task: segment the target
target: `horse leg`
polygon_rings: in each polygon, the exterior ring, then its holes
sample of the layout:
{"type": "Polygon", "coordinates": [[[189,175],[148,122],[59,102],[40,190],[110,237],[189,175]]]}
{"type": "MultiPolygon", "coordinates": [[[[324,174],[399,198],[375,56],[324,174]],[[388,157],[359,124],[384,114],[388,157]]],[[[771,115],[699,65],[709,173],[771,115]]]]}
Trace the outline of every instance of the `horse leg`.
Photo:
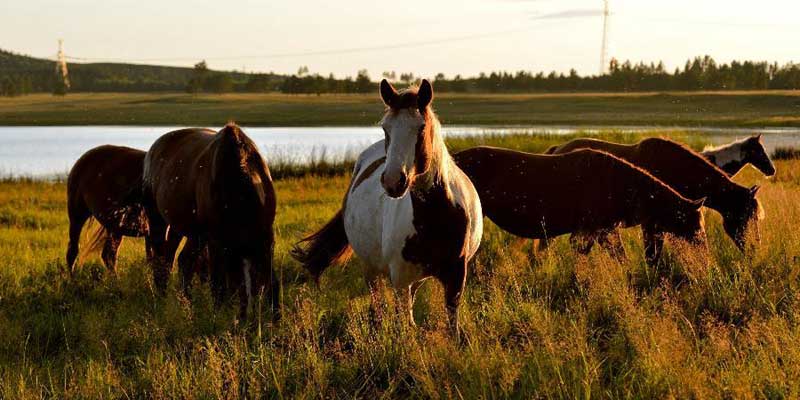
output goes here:
{"type": "Polygon", "coordinates": [[[424,279],[413,282],[408,289],[407,307],[408,307],[409,320],[412,326],[416,326],[415,319],[414,321],[413,306],[415,301],[415,297],[418,290],[421,287],[425,280],[424,279]]]}
{"type": "Polygon", "coordinates": [[[116,274],[116,266],[118,251],[123,238],[120,234],[111,232],[109,231],[104,244],[101,257],[106,267],[112,274],[116,274]]]}
{"type": "Polygon", "coordinates": [[[279,276],[276,273],[274,266],[274,246],[275,242],[273,233],[268,239],[268,251],[266,255],[266,271],[268,274],[267,280],[265,286],[268,288],[271,302],[271,309],[273,322],[277,322],[281,316],[281,309],[280,296],[281,284],[279,276]]]}
{"type": "Polygon", "coordinates": [[[444,287],[445,303],[448,314],[450,330],[457,340],[461,340],[461,333],[458,321],[458,309],[463,291],[465,286],[467,266],[467,260],[462,257],[449,266],[443,271],[444,275],[440,278],[444,287]]]}
{"type": "Polygon", "coordinates": [[[645,259],[648,266],[653,267],[657,265],[662,256],[664,239],[662,234],[650,230],[643,227],[643,237],[645,252],[645,259]]]}
{"type": "Polygon", "coordinates": [[[187,298],[190,297],[189,289],[190,289],[194,275],[200,263],[198,243],[197,239],[193,237],[187,237],[186,242],[181,252],[178,256],[178,263],[179,269],[182,279],[182,288],[187,298]]]}
{"type": "Polygon", "coordinates": [[[144,237],[145,245],[145,250],[146,260],[150,263],[154,261],[155,254],[150,234],[149,233],[144,237]]]}
{"type": "Polygon", "coordinates": [[[213,240],[208,242],[207,248],[209,257],[208,264],[210,275],[210,282],[211,290],[216,306],[220,306],[223,301],[227,287],[226,282],[226,270],[228,266],[228,257],[226,249],[217,241],[213,240]]]}
{"type": "Polygon", "coordinates": [[[364,270],[364,274],[365,284],[369,292],[370,298],[369,320],[373,327],[377,327],[380,325],[383,318],[383,304],[380,297],[382,290],[382,282],[377,270],[367,265],[364,270]]]}
{"type": "Polygon", "coordinates": [[[549,247],[550,242],[549,241],[546,237],[543,237],[539,239],[534,239],[535,251],[537,254],[541,254],[547,251],[549,247]]]}
{"type": "Polygon", "coordinates": [[[625,250],[622,244],[621,233],[619,229],[612,229],[610,230],[605,230],[600,233],[597,238],[598,244],[610,254],[617,262],[622,263],[627,261],[625,250]]]}
{"type": "Polygon", "coordinates": [[[587,255],[591,250],[595,243],[595,239],[594,235],[584,232],[575,232],[571,234],[569,241],[572,248],[580,254],[587,255]]]}
{"type": "Polygon", "coordinates": [[[66,269],[71,276],[74,272],[75,264],[79,251],[80,234],[86,221],[90,216],[90,212],[83,203],[77,204],[73,201],[68,207],[69,227],[69,241],[66,256],[66,269]]]}

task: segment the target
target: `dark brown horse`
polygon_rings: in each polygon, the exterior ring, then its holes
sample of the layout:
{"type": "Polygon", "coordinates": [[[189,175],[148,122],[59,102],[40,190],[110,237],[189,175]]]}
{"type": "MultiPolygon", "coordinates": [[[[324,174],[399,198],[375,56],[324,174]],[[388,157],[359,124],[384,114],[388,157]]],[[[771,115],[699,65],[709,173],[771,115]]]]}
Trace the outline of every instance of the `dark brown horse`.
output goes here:
{"type": "Polygon", "coordinates": [[[758,239],[758,220],[763,219],[763,211],[756,197],[759,186],[754,186],[749,189],[732,182],[724,172],[697,153],[681,144],[663,138],[649,138],[632,145],[619,144],[593,139],[577,139],[562,145],[553,147],[547,151],[551,154],[562,154],[578,149],[586,148],[604,151],[626,160],[647,171],[688,198],[706,198],[705,206],[719,212],[723,218],[723,227],[741,251],[745,247],[748,228],[752,228],[758,239]]]}
{"type": "MultiPolygon", "coordinates": [[[[480,146],[465,150],[454,155],[455,162],[470,178],[478,191],[484,215],[504,230],[519,236],[538,239],[546,239],[569,233],[592,235],[617,228],[641,225],[644,235],[647,261],[653,263],[660,257],[661,241],[666,232],[687,241],[705,246],[703,219],[700,210],[703,200],[690,201],[645,171],[608,153],[591,150],[581,150],[561,155],[539,155],[498,148],[480,146]]],[[[591,247],[584,247],[580,252],[587,252],[591,247]]]]}
{"type": "MultiPolygon", "coordinates": [[[[115,272],[118,249],[124,236],[139,237],[148,235],[148,226],[141,200],[142,170],[146,152],[128,147],[105,145],[90,149],[78,159],[69,173],[67,185],[67,208],[69,220],[69,241],[66,258],[66,267],[72,274],[79,252],[79,244],[81,232],[86,221],[92,217],[100,224],[88,246],[92,249],[102,247],[102,261],[110,271],[115,272]]],[[[146,238],[148,256],[151,256],[149,242],[146,238]]]]}
{"type": "MultiPolygon", "coordinates": [[[[146,155],[144,163],[144,200],[157,259],[154,265],[154,281],[161,291],[165,290],[171,267],[169,255],[174,253],[179,241],[172,238],[184,236],[192,246],[184,249],[179,258],[179,264],[194,262],[207,245],[212,290],[218,303],[230,289],[238,289],[240,297],[240,317],[244,318],[253,298],[266,289],[269,293],[274,319],[279,318],[279,281],[273,270],[274,235],[273,226],[276,208],[275,194],[268,168],[255,145],[237,125],[230,123],[218,132],[205,129],[182,129],[165,134],[154,143],[146,155]],[[165,240],[168,225],[170,231],[169,240],[165,240]]],[[[181,265],[182,272],[194,270],[181,265]]]]}

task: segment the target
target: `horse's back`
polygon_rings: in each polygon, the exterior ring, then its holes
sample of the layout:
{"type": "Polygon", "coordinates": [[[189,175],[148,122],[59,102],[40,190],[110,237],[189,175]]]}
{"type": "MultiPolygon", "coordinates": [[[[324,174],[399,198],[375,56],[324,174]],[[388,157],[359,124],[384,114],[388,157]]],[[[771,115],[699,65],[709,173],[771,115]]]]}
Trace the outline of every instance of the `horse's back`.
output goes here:
{"type": "Polygon", "coordinates": [[[208,146],[214,137],[214,131],[200,128],[188,128],[169,132],[158,138],[149,149],[145,157],[144,165],[144,174],[146,183],[153,184],[162,178],[162,174],[170,175],[190,167],[190,163],[201,154],[203,149],[208,146]]]}
{"type": "Polygon", "coordinates": [[[520,236],[539,237],[545,235],[557,235],[573,231],[576,227],[595,222],[602,224],[606,219],[619,217],[624,211],[625,189],[636,185],[635,179],[642,173],[629,164],[610,154],[590,149],[577,149],[564,154],[550,155],[534,154],[499,148],[481,147],[463,151],[455,156],[456,161],[470,178],[477,189],[483,213],[502,228],[520,236]]]}
{"type": "Polygon", "coordinates": [[[82,155],[76,162],[70,171],[67,184],[68,192],[68,203],[83,202],[93,214],[107,214],[118,208],[126,206],[127,201],[136,197],[134,192],[141,188],[143,164],[145,152],[140,150],[122,146],[104,145],[93,148],[82,155]]]}
{"type": "Polygon", "coordinates": [[[201,177],[208,175],[210,167],[205,150],[211,143],[215,136],[213,131],[199,128],[190,128],[169,132],[157,139],[146,154],[144,166],[143,184],[146,198],[151,201],[172,228],[182,233],[195,228],[197,211],[196,186],[201,177]]]}

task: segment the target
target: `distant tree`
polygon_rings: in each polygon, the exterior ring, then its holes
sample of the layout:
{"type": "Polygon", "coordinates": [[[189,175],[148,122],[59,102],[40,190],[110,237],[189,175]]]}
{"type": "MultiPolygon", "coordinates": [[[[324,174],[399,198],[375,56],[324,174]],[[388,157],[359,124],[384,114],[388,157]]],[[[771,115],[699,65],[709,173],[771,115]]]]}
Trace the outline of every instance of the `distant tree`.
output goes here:
{"type": "Polygon", "coordinates": [[[436,74],[434,80],[439,81],[445,80],[446,79],[445,74],[440,72],[436,74]]]}
{"type": "Polygon", "coordinates": [[[56,76],[56,79],[54,80],[53,91],[53,95],[62,96],[66,95],[68,88],[65,83],[62,76],[56,76]]]}
{"type": "Polygon", "coordinates": [[[299,77],[301,77],[309,74],[309,70],[308,66],[302,66],[298,68],[297,75],[299,77]]]}
{"type": "Polygon", "coordinates": [[[226,73],[215,73],[206,78],[203,86],[206,91],[214,93],[227,93],[232,91],[233,87],[233,82],[230,74],[226,73]]]}
{"type": "Polygon", "coordinates": [[[358,71],[357,76],[355,82],[355,92],[366,93],[374,91],[375,87],[373,83],[370,79],[368,73],[367,69],[363,69],[358,71]]]}
{"type": "Polygon", "coordinates": [[[400,81],[401,81],[407,85],[409,85],[413,83],[415,79],[414,74],[412,73],[401,73],[400,76],[400,81]]]}
{"type": "Polygon", "coordinates": [[[251,74],[245,86],[245,90],[249,92],[268,92],[273,90],[271,80],[268,75],[264,74],[251,74]]]}
{"type": "Polygon", "coordinates": [[[20,91],[16,81],[9,76],[5,76],[0,83],[0,95],[10,97],[14,97],[20,95],[20,91]]]}
{"type": "Polygon", "coordinates": [[[186,87],[186,91],[190,93],[198,93],[204,88],[206,79],[208,78],[209,70],[206,62],[204,60],[194,65],[193,73],[186,87]]]}
{"type": "Polygon", "coordinates": [[[390,81],[395,81],[397,78],[396,72],[394,71],[385,71],[382,73],[382,77],[390,81]]]}

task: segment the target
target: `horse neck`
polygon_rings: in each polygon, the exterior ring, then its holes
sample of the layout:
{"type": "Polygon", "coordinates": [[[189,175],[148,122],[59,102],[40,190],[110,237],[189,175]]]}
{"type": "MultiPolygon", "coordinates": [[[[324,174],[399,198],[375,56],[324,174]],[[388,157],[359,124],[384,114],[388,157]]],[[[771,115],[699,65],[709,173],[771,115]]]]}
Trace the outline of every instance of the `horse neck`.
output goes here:
{"type": "Polygon", "coordinates": [[[435,115],[431,115],[431,133],[432,137],[431,160],[430,166],[427,172],[417,177],[411,190],[418,193],[423,193],[428,191],[435,187],[440,187],[448,188],[445,184],[449,178],[449,171],[452,167],[454,162],[447,149],[441,133],[441,126],[435,115]]]}
{"type": "Polygon", "coordinates": [[[248,165],[248,161],[243,155],[244,152],[235,144],[220,140],[217,144],[212,174],[213,172],[212,184],[218,195],[233,194],[232,198],[242,198],[241,194],[250,192],[255,189],[253,171],[249,171],[248,165]]]}
{"type": "Polygon", "coordinates": [[[681,203],[687,201],[679,193],[645,173],[638,176],[640,181],[637,187],[646,189],[636,191],[632,197],[634,202],[633,206],[636,207],[641,221],[661,215],[671,215],[678,209],[681,203]]]}

